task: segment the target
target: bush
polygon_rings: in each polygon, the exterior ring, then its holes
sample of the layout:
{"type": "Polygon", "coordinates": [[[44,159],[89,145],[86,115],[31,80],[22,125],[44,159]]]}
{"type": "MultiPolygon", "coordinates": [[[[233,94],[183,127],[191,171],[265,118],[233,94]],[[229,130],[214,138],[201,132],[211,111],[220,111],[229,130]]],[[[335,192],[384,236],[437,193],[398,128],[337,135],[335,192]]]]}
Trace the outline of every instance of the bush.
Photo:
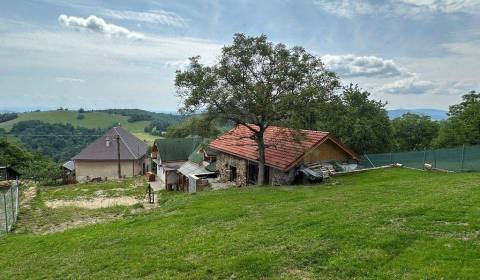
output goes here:
{"type": "Polygon", "coordinates": [[[77,116],[77,120],[81,120],[85,118],[85,115],[81,114],[78,114],[77,116]]]}

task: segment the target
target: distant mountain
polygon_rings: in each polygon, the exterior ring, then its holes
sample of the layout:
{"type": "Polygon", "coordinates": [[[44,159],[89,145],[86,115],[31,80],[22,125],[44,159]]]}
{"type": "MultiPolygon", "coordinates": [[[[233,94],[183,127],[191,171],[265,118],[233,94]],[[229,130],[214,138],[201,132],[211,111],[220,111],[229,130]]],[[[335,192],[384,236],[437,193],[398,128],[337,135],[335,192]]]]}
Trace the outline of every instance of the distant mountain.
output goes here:
{"type": "Polygon", "coordinates": [[[401,116],[406,113],[413,113],[421,115],[425,115],[429,116],[434,120],[442,120],[447,119],[447,112],[449,111],[437,109],[396,109],[394,110],[388,110],[388,114],[391,120],[392,119],[393,119],[401,116]]]}

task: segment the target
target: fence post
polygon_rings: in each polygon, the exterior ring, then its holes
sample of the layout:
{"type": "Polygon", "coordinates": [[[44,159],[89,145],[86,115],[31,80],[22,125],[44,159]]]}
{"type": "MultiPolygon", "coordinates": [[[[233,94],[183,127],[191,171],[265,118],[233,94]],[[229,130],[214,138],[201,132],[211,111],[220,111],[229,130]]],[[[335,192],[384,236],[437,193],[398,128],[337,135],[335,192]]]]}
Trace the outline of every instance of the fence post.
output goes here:
{"type": "Polygon", "coordinates": [[[436,156],[435,149],[432,150],[433,154],[433,158],[434,160],[433,164],[433,168],[436,168],[436,156]]]}
{"type": "Polygon", "coordinates": [[[17,182],[16,191],[16,214],[18,217],[19,209],[19,194],[20,188],[19,190],[19,185],[17,182]]]}
{"type": "Polygon", "coordinates": [[[461,166],[460,170],[462,171],[464,170],[464,166],[465,150],[465,145],[464,143],[462,147],[461,162],[461,166]]]}
{"type": "Polygon", "coordinates": [[[376,167],[373,163],[369,158],[366,153],[365,155],[364,153],[364,157],[367,158],[367,159],[374,169],[376,167]]]}
{"type": "Polygon", "coordinates": [[[393,154],[391,150],[390,155],[390,160],[391,164],[394,164],[393,159],[393,154]]]}
{"type": "Polygon", "coordinates": [[[6,200],[5,193],[3,193],[4,210],[5,212],[5,225],[6,233],[8,233],[8,215],[7,211],[6,200]]]}
{"type": "Polygon", "coordinates": [[[423,169],[425,169],[426,159],[427,148],[425,146],[424,150],[423,165],[423,169]]]}
{"type": "Polygon", "coordinates": [[[14,201],[13,192],[14,188],[12,186],[10,189],[11,202],[12,206],[11,204],[12,212],[12,222],[14,223],[16,218],[15,215],[15,210],[14,201]]]}

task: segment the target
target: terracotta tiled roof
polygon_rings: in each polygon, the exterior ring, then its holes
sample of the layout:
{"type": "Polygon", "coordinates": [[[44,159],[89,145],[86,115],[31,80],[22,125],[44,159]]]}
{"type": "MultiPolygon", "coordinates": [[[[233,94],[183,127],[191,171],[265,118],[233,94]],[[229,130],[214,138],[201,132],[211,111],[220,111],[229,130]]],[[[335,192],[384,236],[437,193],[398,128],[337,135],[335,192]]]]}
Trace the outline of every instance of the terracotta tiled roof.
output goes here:
{"type": "MultiPolygon", "coordinates": [[[[352,156],[353,158],[358,159],[358,156],[345,145],[328,132],[305,130],[296,131],[292,129],[274,126],[269,126],[264,135],[265,142],[267,146],[266,151],[266,165],[285,171],[290,169],[307,151],[326,140],[330,139],[352,156]]],[[[211,148],[232,155],[254,161],[258,161],[258,147],[255,141],[250,138],[254,133],[246,126],[240,125],[220,136],[209,144],[211,148]]]]}

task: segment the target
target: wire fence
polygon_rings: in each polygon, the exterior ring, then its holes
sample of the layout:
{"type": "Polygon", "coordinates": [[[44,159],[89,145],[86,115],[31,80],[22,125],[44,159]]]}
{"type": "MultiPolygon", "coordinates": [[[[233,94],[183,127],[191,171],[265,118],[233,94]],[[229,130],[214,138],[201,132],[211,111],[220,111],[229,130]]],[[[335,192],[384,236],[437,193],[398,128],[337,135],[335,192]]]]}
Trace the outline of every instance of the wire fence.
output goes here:
{"type": "Polygon", "coordinates": [[[369,168],[383,166],[391,164],[399,163],[405,166],[414,168],[423,169],[427,163],[429,165],[433,168],[454,171],[480,171],[480,145],[470,146],[463,146],[453,148],[431,149],[420,151],[397,152],[377,154],[367,154],[363,155],[361,168],[369,168]]]}
{"type": "Polygon", "coordinates": [[[16,222],[19,211],[19,187],[18,183],[14,183],[10,188],[4,190],[0,189],[0,234],[5,234],[12,230],[13,226],[16,222]]]}

